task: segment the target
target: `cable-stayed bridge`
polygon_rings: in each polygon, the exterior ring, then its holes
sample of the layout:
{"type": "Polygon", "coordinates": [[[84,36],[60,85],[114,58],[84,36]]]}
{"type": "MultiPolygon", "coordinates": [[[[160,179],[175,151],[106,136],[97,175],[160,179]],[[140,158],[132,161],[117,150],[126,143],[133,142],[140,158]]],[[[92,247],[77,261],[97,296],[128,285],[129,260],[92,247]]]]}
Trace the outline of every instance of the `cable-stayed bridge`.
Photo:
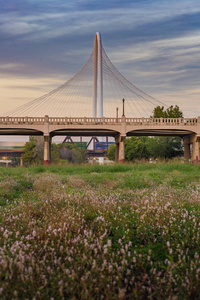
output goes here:
{"type": "Polygon", "coordinates": [[[142,91],[125,78],[113,65],[107,55],[102,45],[100,33],[95,34],[94,48],[88,60],[81,70],[69,80],[57,88],[50,92],[13,110],[9,111],[6,115],[13,116],[43,117],[46,115],[53,117],[115,117],[117,107],[119,115],[122,115],[122,99],[126,98],[126,117],[149,117],[156,106],[164,104],[142,91]]]}
{"type": "Polygon", "coordinates": [[[180,136],[184,139],[185,153],[185,158],[189,160],[190,150],[190,144],[193,144],[192,160],[199,160],[200,118],[156,119],[149,117],[155,107],[164,104],[153,98],[136,87],[119,72],[110,61],[102,45],[100,33],[95,34],[94,48],[87,62],[78,73],[65,83],[47,94],[15,109],[9,112],[4,116],[0,117],[0,135],[44,135],[44,163],[50,162],[50,150],[51,138],[56,135],[73,136],[114,136],[116,143],[116,161],[124,161],[124,140],[126,136],[139,135],[155,136],[156,135],[175,135],[180,136]],[[125,97],[125,106],[121,103],[125,97]]]}

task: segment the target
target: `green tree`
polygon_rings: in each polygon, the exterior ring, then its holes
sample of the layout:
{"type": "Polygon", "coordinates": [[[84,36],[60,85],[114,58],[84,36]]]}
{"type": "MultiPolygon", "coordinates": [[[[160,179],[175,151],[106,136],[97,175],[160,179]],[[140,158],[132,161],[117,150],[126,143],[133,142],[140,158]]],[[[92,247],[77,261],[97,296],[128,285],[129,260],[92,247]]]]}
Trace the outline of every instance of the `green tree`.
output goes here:
{"type": "Polygon", "coordinates": [[[58,163],[60,161],[60,157],[58,152],[57,145],[54,143],[52,143],[51,146],[51,162],[54,163],[58,163]]]}
{"type": "Polygon", "coordinates": [[[169,118],[181,118],[183,117],[183,113],[180,109],[179,106],[175,105],[173,108],[172,104],[170,107],[166,109],[166,117],[169,118]]]}
{"type": "Polygon", "coordinates": [[[78,148],[75,144],[71,143],[62,143],[57,145],[57,149],[59,154],[60,159],[68,160],[69,162],[74,163],[82,163],[86,161],[87,159],[87,154],[86,150],[78,148]]]}
{"type": "Polygon", "coordinates": [[[23,159],[24,164],[28,166],[36,162],[37,155],[36,150],[36,141],[34,137],[30,136],[29,141],[30,142],[26,142],[26,143],[23,150],[24,150],[23,159]]]}
{"type": "Polygon", "coordinates": [[[134,136],[130,138],[126,138],[125,143],[125,159],[128,161],[135,161],[133,160],[138,159],[140,160],[144,158],[147,159],[150,157],[150,154],[147,147],[147,137],[134,137],[134,136]]]}
{"type": "Polygon", "coordinates": [[[110,160],[115,160],[115,156],[116,146],[114,143],[113,145],[111,145],[108,147],[107,156],[110,160]]]}
{"type": "MultiPolygon", "coordinates": [[[[30,136],[29,142],[26,143],[24,147],[23,161],[26,166],[28,166],[32,164],[43,164],[44,156],[44,140],[43,136],[38,136],[36,137],[30,136]]],[[[60,161],[59,155],[56,144],[52,143],[51,146],[51,162],[56,163],[60,161]]]]}
{"type": "Polygon", "coordinates": [[[183,147],[181,138],[177,137],[153,137],[147,139],[147,148],[149,153],[151,157],[156,158],[160,157],[161,158],[166,158],[164,159],[171,158],[180,156],[183,154],[183,150],[182,147],[183,147]]]}
{"type": "Polygon", "coordinates": [[[44,157],[44,137],[42,136],[34,136],[34,139],[36,143],[36,150],[35,148],[36,154],[36,163],[43,163],[44,157]]]}
{"type": "Polygon", "coordinates": [[[20,158],[18,157],[11,157],[11,165],[16,167],[17,166],[21,165],[20,164],[20,158]]]}
{"type": "MultiPolygon", "coordinates": [[[[157,137],[149,138],[147,144],[148,144],[147,148],[152,157],[171,158],[183,155],[183,147],[182,140],[179,136],[176,136],[172,137],[157,137]]],[[[171,105],[170,107],[165,110],[163,106],[158,106],[153,110],[153,114],[152,118],[182,118],[184,113],[180,110],[179,106],[175,105],[175,106],[171,105]]]]}
{"type": "MultiPolygon", "coordinates": [[[[133,161],[137,159],[140,160],[144,158],[147,159],[150,157],[150,154],[147,147],[148,146],[147,139],[149,138],[145,137],[136,137],[132,136],[134,137],[126,138],[125,143],[125,160],[128,161],[133,161]]],[[[115,160],[115,157],[116,145],[111,145],[110,147],[109,145],[107,156],[110,160],[115,160]]]]}
{"type": "Polygon", "coordinates": [[[171,105],[170,107],[165,110],[163,105],[162,107],[160,106],[156,106],[158,107],[154,108],[153,112],[153,116],[150,117],[155,118],[181,118],[183,117],[183,113],[180,109],[179,106],[175,105],[176,106],[171,105]]]}

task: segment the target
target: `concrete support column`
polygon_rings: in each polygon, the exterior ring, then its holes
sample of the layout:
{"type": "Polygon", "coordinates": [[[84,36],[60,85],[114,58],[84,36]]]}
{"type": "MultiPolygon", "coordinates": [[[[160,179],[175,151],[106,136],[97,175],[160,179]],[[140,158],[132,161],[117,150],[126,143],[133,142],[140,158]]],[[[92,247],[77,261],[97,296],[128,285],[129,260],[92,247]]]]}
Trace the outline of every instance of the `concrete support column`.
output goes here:
{"type": "Polygon", "coordinates": [[[125,137],[121,137],[119,144],[119,161],[120,163],[124,163],[125,157],[125,153],[124,149],[125,151],[124,147],[125,137]]]}
{"type": "Polygon", "coordinates": [[[47,137],[45,134],[44,139],[44,165],[50,164],[51,158],[51,137],[48,135],[47,137]]]}
{"type": "Polygon", "coordinates": [[[199,142],[197,141],[193,141],[192,145],[193,149],[192,153],[192,157],[191,159],[193,163],[198,163],[199,161],[199,142]]]}
{"type": "Polygon", "coordinates": [[[115,140],[116,144],[115,160],[115,162],[118,162],[123,163],[125,159],[124,145],[125,137],[125,136],[118,135],[115,140]]]}
{"type": "Polygon", "coordinates": [[[190,136],[184,137],[183,141],[184,143],[184,157],[187,162],[191,157],[191,161],[194,165],[195,164],[199,163],[200,157],[200,136],[199,136],[196,134],[191,134],[190,136]],[[190,145],[192,145],[192,156],[190,153],[190,145]]]}
{"type": "Polygon", "coordinates": [[[184,159],[187,163],[189,161],[190,157],[190,139],[186,137],[187,138],[183,138],[184,148],[184,159]]]}
{"type": "Polygon", "coordinates": [[[115,162],[117,163],[119,160],[119,144],[116,140],[116,144],[115,157],[115,162]]]}
{"type": "Polygon", "coordinates": [[[20,157],[20,167],[23,167],[23,159],[24,158],[20,157]]]}

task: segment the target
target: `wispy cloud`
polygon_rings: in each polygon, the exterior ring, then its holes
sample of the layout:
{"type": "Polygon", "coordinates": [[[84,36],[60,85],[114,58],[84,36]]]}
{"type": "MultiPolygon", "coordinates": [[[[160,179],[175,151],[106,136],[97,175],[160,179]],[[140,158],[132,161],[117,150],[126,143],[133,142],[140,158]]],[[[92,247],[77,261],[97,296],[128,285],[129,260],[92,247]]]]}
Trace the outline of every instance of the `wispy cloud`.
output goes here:
{"type": "MultiPolygon", "coordinates": [[[[186,90],[198,90],[199,80],[200,50],[200,0],[176,0],[172,1],[162,0],[133,0],[104,0],[100,1],[88,0],[72,0],[66,1],[56,0],[31,0],[27,1],[21,0],[8,0],[1,3],[0,20],[0,74],[8,77],[12,76],[35,79],[48,78],[50,86],[54,77],[65,80],[69,79],[73,75],[85,64],[92,50],[95,32],[99,30],[102,34],[104,49],[117,68],[131,81],[149,93],[167,95],[171,91],[176,95],[177,90],[180,96],[186,90]]],[[[1,90],[5,96],[6,91],[1,86],[1,90]]],[[[35,95],[33,91],[33,99],[35,95]]]]}

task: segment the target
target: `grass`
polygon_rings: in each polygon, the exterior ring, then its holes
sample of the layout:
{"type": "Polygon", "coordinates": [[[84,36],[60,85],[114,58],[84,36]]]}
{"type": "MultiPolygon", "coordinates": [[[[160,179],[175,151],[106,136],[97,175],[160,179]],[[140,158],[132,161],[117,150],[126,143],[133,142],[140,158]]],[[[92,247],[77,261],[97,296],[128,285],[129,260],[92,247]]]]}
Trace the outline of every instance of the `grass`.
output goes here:
{"type": "Polygon", "coordinates": [[[59,166],[36,166],[25,169],[0,168],[0,299],[164,299],[200,299],[200,185],[200,166],[195,166],[173,162],[173,163],[101,166],[95,165],[70,166],[65,167],[59,166]]]}

